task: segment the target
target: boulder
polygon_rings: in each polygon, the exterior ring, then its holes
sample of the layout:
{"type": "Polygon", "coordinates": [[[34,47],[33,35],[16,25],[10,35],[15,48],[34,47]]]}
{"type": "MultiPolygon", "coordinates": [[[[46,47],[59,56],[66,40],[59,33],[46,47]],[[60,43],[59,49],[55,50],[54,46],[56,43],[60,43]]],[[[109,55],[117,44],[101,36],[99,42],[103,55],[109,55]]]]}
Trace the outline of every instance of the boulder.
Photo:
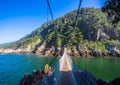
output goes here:
{"type": "Polygon", "coordinates": [[[50,50],[46,50],[44,54],[46,56],[52,56],[51,51],[50,50]]]}
{"type": "Polygon", "coordinates": [[[117,78],[113,80],[108,84],[111,85],[120,85],[120,78],[117,78]]]}

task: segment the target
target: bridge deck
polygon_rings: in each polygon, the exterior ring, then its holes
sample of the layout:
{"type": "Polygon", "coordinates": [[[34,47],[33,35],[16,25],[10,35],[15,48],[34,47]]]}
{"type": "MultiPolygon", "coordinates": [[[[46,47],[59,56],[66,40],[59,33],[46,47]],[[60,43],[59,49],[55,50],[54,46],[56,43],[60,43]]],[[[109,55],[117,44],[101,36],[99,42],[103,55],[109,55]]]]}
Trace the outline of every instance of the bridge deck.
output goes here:
{"type": "Polygon", "coordinates": [[[69,71],[65,72],[67,71],[63,72],[65,71],[62,72],[61,70],[59,78],[57,82],[57,85],[76,85],[74,79],[73,75],[71,71],[69,71]]]}
{"type": "Polygon", "coordinates": [[[57,81],[57,85],[97,85],[96,82],[96,78],[92,76],[89,72],[85,71],[75,71],[73,72],[71,68],[73,67],[69,67],[72,65],[70,65],[70,61],[68,59],[66,48],[62,57],[63,60],[62,61],[60,68],[60,74],[57,81]]]}
{"type": "Polygon", "coordinates": [[[96,81],[97,81],[95,77],[90,73],[87,71],[77,71],[73,72],[74,74],[74,75],[77,85],[97,85],[96,81]]]}

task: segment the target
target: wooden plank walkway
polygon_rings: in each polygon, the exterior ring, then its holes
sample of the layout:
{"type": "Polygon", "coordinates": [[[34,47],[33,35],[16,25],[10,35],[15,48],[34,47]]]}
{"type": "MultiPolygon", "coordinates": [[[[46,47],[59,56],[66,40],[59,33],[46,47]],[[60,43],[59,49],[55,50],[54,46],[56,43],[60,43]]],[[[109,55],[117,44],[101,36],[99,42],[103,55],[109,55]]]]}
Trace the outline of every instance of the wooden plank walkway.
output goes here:
{"type": "Polygon", "coordinates": [[[98,85],[96,83],[97,79],[91,74],[87,71],[75,71],[73,72],[77,85],[98,85]]]}
{"type": "Polygon", "coordinates": [[[65,71],[62,72],[61,70],[59,78],[57,82],[57,85],[76,85],[76,82],[72,73],[72,71],[67,71],[63,72],[65,71]]]}
{"type": "Polygon", "coordinates": [[[71,71],[72,70],[71,61],[70,63],[70,58],[68,57],[66,48],[65,47],[64,53],[60,60],[61,61],[60,64],[60,69],[58,70],[63,71],[71,71]]]}
{"type": "Polygon", "coordinates": [[[57,84],[55,85],[97,85],[96,81],[98,80],[90,73],[86,71],[73,71],[75,72],[69,71],[62,71],[64,72],[60,71],[60,73],[59,77],[57,81],[57,84]]]}
{"type": "Polygon", "coordinates": [[[64,58],[62,58],[62,62],[60,68],[60,73],[58,78],[57,81],[56,85],[97,85],[96,82],[96,78],[91,74],[87,71],[75,71],[73,72],[71,68],[73,67],[70,67],[70,62],[67,57],[69,57],[67,55],[67,51],[66,48],[62,57],[64,58]]]}

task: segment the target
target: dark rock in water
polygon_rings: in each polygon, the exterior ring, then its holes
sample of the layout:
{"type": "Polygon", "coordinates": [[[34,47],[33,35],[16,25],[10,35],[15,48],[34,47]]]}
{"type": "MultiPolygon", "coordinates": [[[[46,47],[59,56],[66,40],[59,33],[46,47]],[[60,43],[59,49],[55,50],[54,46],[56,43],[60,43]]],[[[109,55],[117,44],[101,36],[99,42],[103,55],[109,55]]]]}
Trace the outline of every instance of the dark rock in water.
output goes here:
{"type": "Polygon", "coordinates": [[[29,75],[25,75],[20,81],[20,84],[18,85],[31,85],[32,81],[32,76],[28,74],[29,75]]]}
{"type": "Polygon", "coordinates": [[[32,77],[32,83],[36,83],[38,81],[42,78],[43,72],[40,71],[40,70],[36,70],[38,71],[33,72],[32,77]]]}
{"type": "Polygon", "coordinates": [[[40,80],[43,74],[40,70],[38,70],[34,72],[32,73],[34,74],[30,75],[28,74],[23,77],[20,81],[20,84],[18,85],[32,85],[32,83],[35,83],[40,80]]]}
{"type": "Polygon", "coordinates": [[[102,52],[102,56],[107,56],[108,54],[108,52],[104,51],[102,52]]]}
{"type": "Polygon", "coordinates": [[[18,85],[53,85],[54,81],[54,70],[52,69],[47,73],[46,73],[43,71],[38,70],[36,71],[37,70],[33,71],[32,75],[26,74],[28,75],[26,75],[20,80],[20,84],[18,85]]]}
{"type": "Polygon", "coordinates": [[[108,84],[110,85],[120,85],[120,78],[117,78],[115,79],[108,84]]]}
{"type": "Polygon", "coordinates": [[[93,54],[93,56],[98,57],[98,56],[101,57],[102,56],[102,52],[95,51],[93,54]]]}
{"type": "Polygon", "coordinates": [[[97,85],[107,85],[109,84],[101,79],[99,79],[96,81],[97,85]]]}
{"type": "Polygon", "coordinates": [[[116,55],[119,59],[120,57],[120,53],[117,52],[116,55]]]}

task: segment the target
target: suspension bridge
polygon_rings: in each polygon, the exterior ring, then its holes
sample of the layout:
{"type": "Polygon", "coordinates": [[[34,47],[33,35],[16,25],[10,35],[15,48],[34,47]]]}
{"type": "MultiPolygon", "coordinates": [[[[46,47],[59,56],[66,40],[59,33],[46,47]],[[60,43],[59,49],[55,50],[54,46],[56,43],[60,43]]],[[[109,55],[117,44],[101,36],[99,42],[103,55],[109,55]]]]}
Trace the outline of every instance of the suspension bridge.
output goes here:
{"type": "MultiPolygon", "coordinates": [[[[55,67],[59,67],[60,68],[55,68],[55,70],[58,70],[58,73],[56,73],[57,76],[55,81],[54,78],[56,78],[52,76],[52,78],[44,77],[43,75],[43,83],[41,78],[41,80],[40,80],[35,84],[33,85],[97,85],[97,80],[91,73],[86,70],[77,70],[73,71],[73,63],[71,57],[70,58],[67,54],[67,48],[64,48],[63,56],[59,59],[59,64],[55,67]]],[[[76,14],[75,23],[76,26],[77,24],[77,18],[80,11],[80,7],[81,7],[82,0],[80,0],[78,10],[76,14]]],[[[49,0],[45,0],[47,1],[47,3],[51,16],[52,20],[54,20],[51,7],[50,6],[49,0]]],[[[57,29],[55,29],[55,38],[57,41],[57,29]]],[[[55,57],[51,63],[49,65],[54,62],[54,59],[55,61],[57,57],[55,57]]],[[[54,46],[57,48],[57,45],[54,46]]],[[[49,49],[48,47],[47,49],[49,49]]],[[[24,85],[23,83],[22,85],[24,85]]],[[[47,15],[48,17],[48,14],[47,15]]],[[[74,32],[74,29],[73,30],[74,32]]]]}
{"type": "Polygon", "coordinates": [[[59,73],[60,71],[58,78],[56,82],[57,82],[56,85],[98,85],[96,83],[96,79],[92,74],[85,70],[83,71],[79,70],[75,71],[72,70],[73,66],[72,68],[73,64],[72,66],[72,60],[67,54],[67,48],[65,48],[64,51],[63,55],[59,60],[59,73]]]}
{"type": "Polygon", "coordinates": [[[72,61],[71,63],[72,59],[71,61],[70,57],[67,56],[67,50],[65,47],[64,52],[64,53],[62,57],[60,58],[59,62],[59,66],[60,70],[59,68],[60,74],[60,76],[58,78],[57,85],[76,85],[75,82],[74,77],[72,71],[72,61]]]}
{"type": "MultiPolygon", "coordinates": [[[[73,64],[72,60],[67,54],[67,48],[64,48],[63,56],[59,59],[59,75],[57,75],[57,79],[54,84],[55,85],[97,85],[96,82],[96,78],[91,74],[87,71],[80,71],[82,70],[73,71],[73,64]]],[[[81,9],[80,9],[82,1],[83,0],[80,0],[77,13],[76,14],[75,21],[75,25],[77,25],[77,20],[79,13],[81,9]]],[[[50,0],[46,0],[47,2],[48,7],[50,12],[52,21],[54,20],[54,19],[51,7],[49,1],[50,0]]],[[[55,30],[55,40],[57,40],[57,27],[55,30]]],[[[71,30],[74,31],[74,30],[75,29],[71,30]]],[[[54,46],[57,47],[57,45],[54,46]]],[[[55,23],[54,21],[53,24],[55,23]]],[[[57,70],[56,68],[55,70],[57,70]]],[[[51,84],[53,85],[53,83],[51,84]]],[[[48,17],[48,14],[47,15],[48,17]]]]}

